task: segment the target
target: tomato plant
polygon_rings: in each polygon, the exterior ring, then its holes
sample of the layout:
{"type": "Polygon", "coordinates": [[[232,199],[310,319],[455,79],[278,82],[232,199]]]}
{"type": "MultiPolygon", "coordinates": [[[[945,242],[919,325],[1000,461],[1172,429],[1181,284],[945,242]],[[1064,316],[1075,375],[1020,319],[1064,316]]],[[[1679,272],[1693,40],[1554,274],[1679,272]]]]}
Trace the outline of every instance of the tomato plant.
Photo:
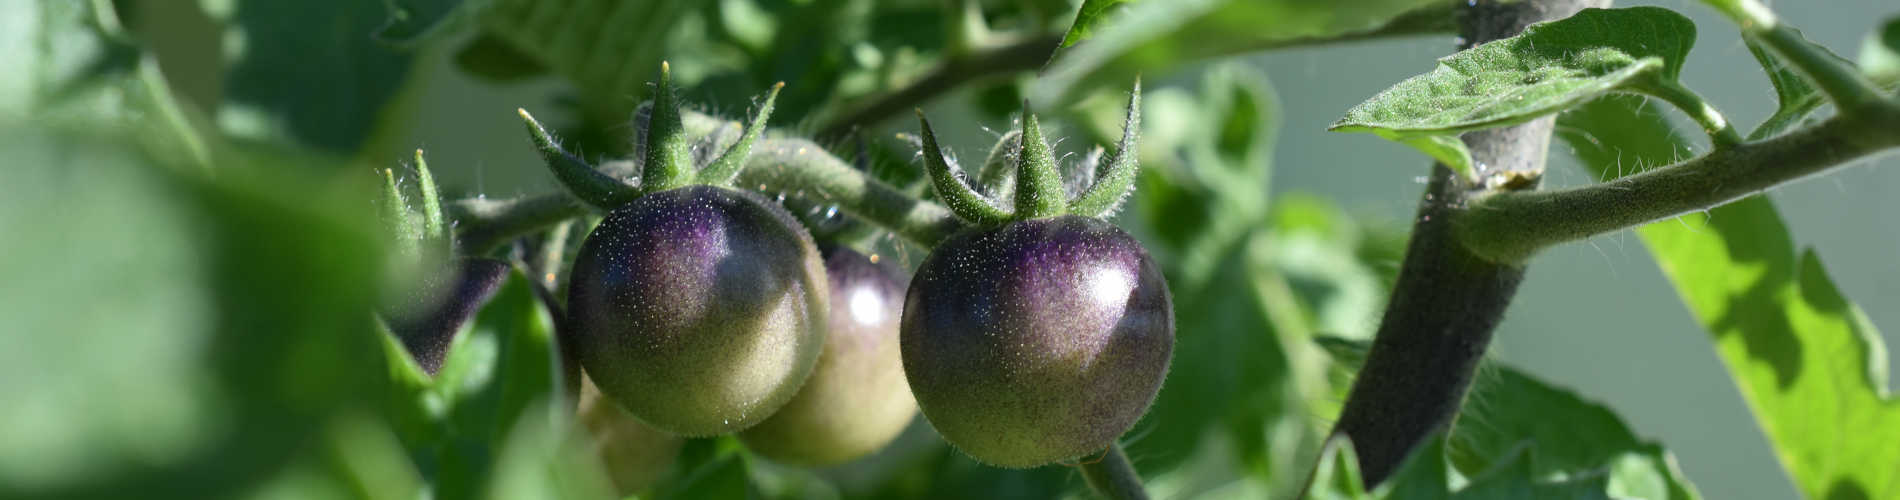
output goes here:
{"type": "Polygon", "coordinates": [[[0,133],[0,339],[0,497],[9,498],[1630,498],[1900,499],[1900,418],[1879,321],[1892,321],[1893,239],[1881,216],[1888,169],[1857,169],[1900,147],[1900,17],[1879,1],[1779,10],[1756,0],[1613,6],[1606,0],[1190,0],[873,1],[483,0],[289,1],[19,0],[0,7],[0,133]]]}

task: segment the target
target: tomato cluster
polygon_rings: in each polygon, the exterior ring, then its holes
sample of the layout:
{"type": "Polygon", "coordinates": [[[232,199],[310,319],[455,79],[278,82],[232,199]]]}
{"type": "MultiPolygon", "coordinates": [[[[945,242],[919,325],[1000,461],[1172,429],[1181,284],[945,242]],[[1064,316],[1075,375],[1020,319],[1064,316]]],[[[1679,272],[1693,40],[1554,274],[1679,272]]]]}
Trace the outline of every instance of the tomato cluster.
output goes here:
{"type": "Polygon", "coordinates": [[[530,130],[555,169],[578,165],[587,170],[556,173],[578,195],[608,211],[579,249],[567,290],[567,340],[597,392],[646,425],[681,437],[735,434],[751,450],[774,461],[811,466],[842,463],[885,447],[921,412],[945,440],[981,462],[1004,467],[1033,467],[1101,452],[1132,427],[1151,404],[1165,376],[1174,342],[1172,309],[1165,281],[1140,243],[1101,218],[1116,209],[1133,183],[1133,100],[1129,130],[1090,188],[1068,197],[1034,117],[1026,113],[1017,173],[1005,190],[1017,197],[1011,210],[967,185],[947,164],[925,122],[925,155],[936,190],[967,228],[939,242],[910,278],[898,267],[829,242],[820,249],[803,225],[773,200],[726,186],[758,134],[772,99],[726,153],[704,166],[690,166],[676,105],[664,76],[645,134],[647,154],[639,186],[607,180],[561,150],[530,119],[530,130]]]}

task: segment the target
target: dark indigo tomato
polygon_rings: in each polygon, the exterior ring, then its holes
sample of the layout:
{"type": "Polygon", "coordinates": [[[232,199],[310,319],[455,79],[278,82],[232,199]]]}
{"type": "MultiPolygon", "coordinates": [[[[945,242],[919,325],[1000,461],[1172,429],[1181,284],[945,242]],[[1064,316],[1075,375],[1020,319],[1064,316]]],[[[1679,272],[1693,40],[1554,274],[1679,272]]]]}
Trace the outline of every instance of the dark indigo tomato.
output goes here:
{"type": "Polygon", "coordinates": [[[793,398],[812,370],[823,347],[828,294],[823,265],[809,235],[786,211],[757,195],[720,187],[696,185],[646,194],[611,211],[585,241],[574,264],[569,292],[569,319],[581,365],[600,390],[634,416],[658,429],[685,436],[707,436],[735,432],[759,423],[793,398]]]}
{"type": "Polygon", "coordinates": [[[1126,233],[1101,219],[1069,215],[1007,222],[995,228],[966,231],[943,241],[920,266],[908,291],[901,326],[901,347],[906,376],[923,414],[948,442],[981,462],[1003,467],[1033,467],[1102,451],[1133,426],[1155,398],[1168,368],[1174,341],[1172,306],[1163,276],[1141,245],[1126,233]]]}

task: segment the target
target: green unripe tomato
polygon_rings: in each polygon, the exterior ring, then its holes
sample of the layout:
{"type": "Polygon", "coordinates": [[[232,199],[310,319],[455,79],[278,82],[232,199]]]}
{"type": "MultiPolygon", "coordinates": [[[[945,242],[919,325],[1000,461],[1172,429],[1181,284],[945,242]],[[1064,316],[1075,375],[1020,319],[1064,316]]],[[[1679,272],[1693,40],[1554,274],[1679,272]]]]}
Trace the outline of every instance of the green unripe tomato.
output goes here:
{"type": "Polygon", "coordinates": [[[895,439],[915,416],[916,405],[905,379],[899,347],[898,328],[907,280],[903,272],[888,263],[880,264],[850,248],[822,245],[829,285],[831,311],[824,351],[814,372],[798,395],[770,418],[738,435],[752,451],[778,462],[806,466],[834,465],[873,453],[895,439]]]}
{"type": "Polygon", "coordinates": [[[674,462],[684,442],[682,438],[654,429],[642,423],[602,396],[590,379],[582,377],[576,415],[589,434],[588,446],[605,467],[619,495],[632,495],[641,492],[661,479],[674,462]]]}
{"type": "Polygon", "coordinates": [[[949,443],[981,462],[1008,468],[1034,467],[1102,451],[1133,426],[1155,398],[1167,371],[1174,341],[1173,314],[1164,278],[1148,254],[1132,237],[1101,219],[1069,215],[1011,222],[995,228],[967,231],[942,241],[921,264],[908,291],[901,327],[901,347],[908,380],[924,416],[949,443]]]}
{"type": "Polygon", "coordinates": [[[656,428],[683,436],[709,436],[739,431],[761,422],[793,398],[812,370],[823,347],[828,294],[823,265],[809,235],[786,211],[758,195],[719,187],[696,185],[647,194],[611,211],[585,241],[574,263],[569,292],[569,319],[580,364],[599,389],[635,417],[656,428]]]}

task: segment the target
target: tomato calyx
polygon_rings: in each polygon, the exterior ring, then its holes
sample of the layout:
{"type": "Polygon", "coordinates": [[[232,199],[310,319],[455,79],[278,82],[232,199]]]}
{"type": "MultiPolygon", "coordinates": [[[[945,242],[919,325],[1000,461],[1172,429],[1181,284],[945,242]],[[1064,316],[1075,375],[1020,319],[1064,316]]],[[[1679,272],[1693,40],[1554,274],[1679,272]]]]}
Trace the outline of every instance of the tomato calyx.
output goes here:
{"type": "MultiPolygon", "coordinates": [[[[917,111],[921,129],[923,154],[932,187],[955,215],[979,227],[993,227],[1014,221],[1049,218],[1071,214],[1103,219],[1118,210],[1132,190],[1138,167],[1136,151],[1140,124],[1140,84],[1137,80],[1130,95],[1122,136],[1114,150],[1094,161],[1092,168],[1087,168],[1087,188],[1070,197],[1051,149],[1044,137],[1038,119],[1025,100],[1022,117],[1023,125],[1019,136],[1014,132],[1004,136],[998,147],[1010,147],[1009,142],[1015,142],[1016,167],[1013,179],[1013,197],[1008,207],[1001,206],[1006,194],[992,186],[985,195],[972,186],[966,173],[947,158],[922,110],[917,111]]],[[[1000,182],[986,171],[983,176],[986,182],[1000,182]]]]}
{"type": "Polygon", "coordinates": [[[752,147],[762,133],[784,83],[780,82],[770,88],[759,108],[736,142],[704,165],[695,165],[691,153],[692,143],[683,126],[678,99],[670,78],[670,64],[662,62],[661,73],[644,134],[644,152],[640,176],[636,179],[615,177],[565,150],[547,130],[524,109],[517,109],[537,150],[560,183],[579,199],[602,210],[611,210],[644,195],[691,185],[730,186],[750,155],[752,147]]]}

